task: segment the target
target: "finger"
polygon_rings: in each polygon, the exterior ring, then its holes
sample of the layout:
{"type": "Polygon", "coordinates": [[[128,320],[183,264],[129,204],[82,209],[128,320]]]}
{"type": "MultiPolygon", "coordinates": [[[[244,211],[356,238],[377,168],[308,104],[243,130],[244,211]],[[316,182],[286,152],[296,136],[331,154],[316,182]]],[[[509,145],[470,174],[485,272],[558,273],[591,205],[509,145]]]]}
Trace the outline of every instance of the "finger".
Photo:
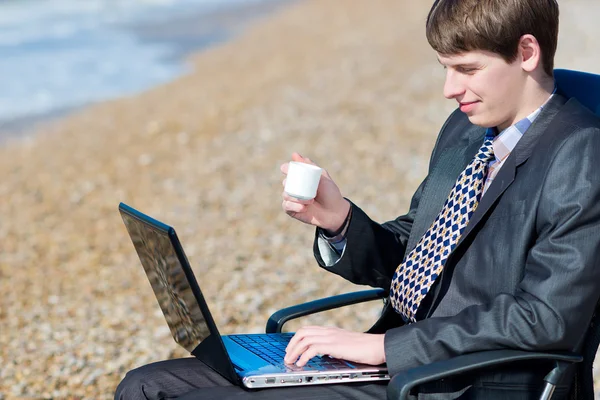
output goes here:
{"type": "Polygon", "coordinates": [[[319,336],[327,334],[332,332],[328,332],[329,328],[326,328],[318,326],[306,326],[299,329],[290,340],[286,348],[286,351],[291,350],[301,342],[305,338],[309,336],[319,336]]]}
{"type": "Polygon", "coordinates": [[[284,178],[282,182],[282,184],[285,188],[285,186],[287,179],[288,178],[284,178]]]}
{"type": "Polygon", "coordinates": [[[280,166],[280,170],[283,174],[287,175],[289,166],[289,163],[285,163],[280,166]]]}
{"type": "Polygon", "coordinates": [[[285,350],[286,354],[284,361],[288,363],[294,363],[297,359],[303,350],[304,351],[303,347],[302,342],[306,337],[309,333],[311,331],[304,328],[300,328],[294,335],[290,340],[285,350]]]}
{"type": "Polygon", "coordinates": [[[304,157],[300,154],[296,152],[293,152],[292,155],[292,161],[303,162],[304,162],[304,157]]]}
{"type": "Polygon", "coordinates": [[[294,334],[288,343],[285,350],[286,352],[286,354],[293,349],[302,338],[303,336],[300,330],[294,334]]]}
{"type": "Polygon", "coordinates": [[[306,212],[306,208],[307,206],[293,202],[284,200],[283,207],[283,208],[286,212],[301,213],[306,212]]]}
{"type": "Polygon", "coordinates": [[[296,363],[300,355],[305,349],[303,348],[295,348],[289,351],[286,351],[284,358],[284,363],[289,365],[294,364],[296,363]]]}
{"type": "Polygon", "coordinates": [[[315,337],[309,337],[311,336],[302,338],[299,342],[291,346],[286,350],[286,354],[284,358],[284,362],[288,364],[292,364],[296,362],[300,356],[304,353],[315,339],[315,337]]]}
{"type": "Polygon", "coordinates": [[[291,196],[284,191],[283,193],[282,191],[282,197],[284,200],[300,204],[305,205],[309,205],[313,203],[314,203],[315,200],[313,199],[307,200],[299,199],[295,197],[291,196]]]}
{"type": "Polygon", "coordinates": [[[298,153],[294,152],[292,155],[292,161],[301,162],[309,164],[316,165],[310,158],[306,157],[304,157],[298,153]]]}
{"type": "Polygon", "coordinates": [[[321,343],[313,343],[305,350],[295,364],[300,367],[307,365],[308,361],[319,354],[324,354],[327,350],[327,346],[321,343]]]}

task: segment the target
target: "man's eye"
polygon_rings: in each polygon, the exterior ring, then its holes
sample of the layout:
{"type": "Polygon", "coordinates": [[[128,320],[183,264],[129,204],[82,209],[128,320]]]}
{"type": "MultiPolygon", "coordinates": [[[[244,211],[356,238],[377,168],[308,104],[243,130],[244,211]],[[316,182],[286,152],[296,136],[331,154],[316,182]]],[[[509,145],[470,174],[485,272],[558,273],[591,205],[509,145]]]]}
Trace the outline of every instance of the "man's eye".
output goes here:
{"type": "Polygon", "coordinates": [[[458,68],[458,70],[459,72],[468,74],[473,73],[478,69],[476,68],[458,68]]]}

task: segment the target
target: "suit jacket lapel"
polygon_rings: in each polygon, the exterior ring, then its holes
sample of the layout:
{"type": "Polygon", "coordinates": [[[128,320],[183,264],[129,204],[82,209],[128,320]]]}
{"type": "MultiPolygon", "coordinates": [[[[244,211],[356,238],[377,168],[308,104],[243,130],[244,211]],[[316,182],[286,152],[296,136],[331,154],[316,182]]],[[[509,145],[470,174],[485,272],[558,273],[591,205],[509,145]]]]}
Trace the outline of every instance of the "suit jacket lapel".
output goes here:
{"type": "Polygon", "coordinates": [[[534,122],[519,141],[503,165],[492,183],[481,199],[477,207],[457,244],[456,248],[465,240],[482,219],[487,212],[511,184],[514,180],[516,172],[516,168],[527,160],[531,155],[536,144],[541,136],[549,127],[553,118],[565,103],[566,99],[561,94],[556,94],[545,106],[534,122]]]}
{"type": "MultiPolygon", "coordinates": [[[[466,129],[472,130],[467,135],[467,145],[464,140],[454,146],[443,149],[433,169],[430,174],[417,211],[407,246],[406,254],[408,254],[416,245],[420,239],[431,225],[441,210],[445,202],[459,175],[466,167],[478,150],[482,143],[485,131],[483,128],[477,127],[469,124],[466,129]]],[[[464,126],[457,129],[465,129],[464,126]]]]}

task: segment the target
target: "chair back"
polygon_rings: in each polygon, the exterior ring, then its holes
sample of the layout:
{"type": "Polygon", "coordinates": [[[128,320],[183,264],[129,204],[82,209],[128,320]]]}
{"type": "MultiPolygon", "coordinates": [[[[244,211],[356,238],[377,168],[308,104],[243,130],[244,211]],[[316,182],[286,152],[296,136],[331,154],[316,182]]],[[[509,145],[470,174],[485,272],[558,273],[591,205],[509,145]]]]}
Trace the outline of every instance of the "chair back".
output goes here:
{"type": "Polygon", "coordinates": [[[582,104],[600,117],[600,75],[577,71],[562,69],[556,69],[554,72],[554,77],[558,88],[567,98],[574,97],[582,104]]]}
{"type": "MultiPolygon", "coordinates": [[[[584,358],[583,362],[577,365],[572,386],[569,397],[570,400],[594,400],[595,396],[594,392],[593,369],[593,365],[600,342],[600,301],[598,301],[595,311],[585,337],[581,353],[584,358]]],[[[571,70],[559,69],[555,69],[554,76],[558,89],[568,98],[574,97],[583,105],[600,117],[600,75],[571,70]]]]}
{"type": "Polygon", "coordinates": [[[595,357],[597,353],[600,342],[600,299],[596,305],[595,311],[588,328],[581,352],[583,359],[582,363],[577,364],[572,385],[569,396],[569,400],[595,400],[593,369],[593,365],[595,357]]]}

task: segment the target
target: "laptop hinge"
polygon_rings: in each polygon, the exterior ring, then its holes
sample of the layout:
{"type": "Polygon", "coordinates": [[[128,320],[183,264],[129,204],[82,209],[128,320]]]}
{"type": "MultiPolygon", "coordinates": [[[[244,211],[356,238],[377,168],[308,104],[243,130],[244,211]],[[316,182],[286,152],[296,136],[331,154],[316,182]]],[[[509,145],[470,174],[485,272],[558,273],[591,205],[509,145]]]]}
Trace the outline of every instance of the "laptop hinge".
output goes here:
{"type": "Polygon", "coordinates": [[[239,377],[235,372],[233,365],[226,351],[221,338],[213,334],[212,334],[205,339],[193,350],[191,354],[228,380],[234,384],[241,384],[241,381],[239,377]]]}

